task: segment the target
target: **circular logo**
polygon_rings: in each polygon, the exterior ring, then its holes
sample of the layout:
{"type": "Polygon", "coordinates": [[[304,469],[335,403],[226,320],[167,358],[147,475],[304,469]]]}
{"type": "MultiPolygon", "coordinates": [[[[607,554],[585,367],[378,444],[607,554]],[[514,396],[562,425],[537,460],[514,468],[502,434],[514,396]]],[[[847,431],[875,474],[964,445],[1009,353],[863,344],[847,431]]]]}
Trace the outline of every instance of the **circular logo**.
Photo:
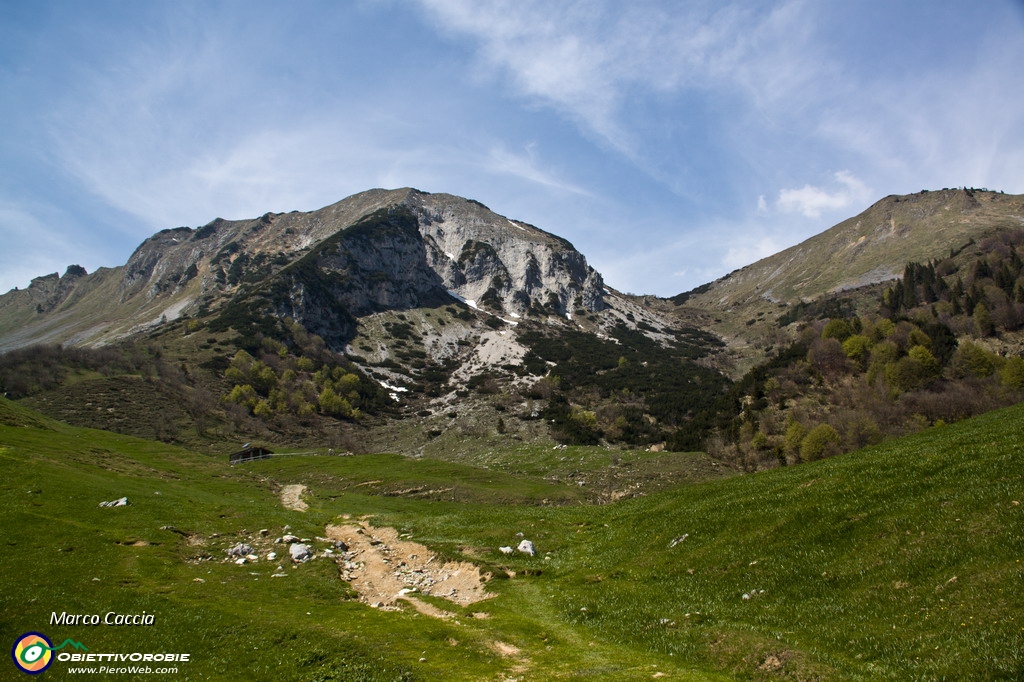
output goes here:
{"type": "Polygon", "coordinates": [[[52,642],[43,634],[36,632],[30,632],[21,636],[14,644],[11,654],[15,664],[19,669],[28,674],[39,674],[48,668],[53,662],[52,642]]]}

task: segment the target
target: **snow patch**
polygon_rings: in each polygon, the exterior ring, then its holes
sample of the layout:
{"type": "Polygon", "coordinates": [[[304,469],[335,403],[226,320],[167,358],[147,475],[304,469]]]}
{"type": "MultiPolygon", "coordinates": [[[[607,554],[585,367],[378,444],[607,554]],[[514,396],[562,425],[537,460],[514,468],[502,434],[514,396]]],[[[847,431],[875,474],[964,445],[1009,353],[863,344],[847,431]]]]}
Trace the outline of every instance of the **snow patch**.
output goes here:
{"type": "Polygon", "coordinates": [[[510,219],[506,219],[511,225],[523,231],[526,231],[526,228],[518,224],[510,219]]]}
{"type": "Polygon", "coordinates": [[[450,295],[457,300],[468,305],[473,308],[479,310],[479,309],[475,300],[466,299],[458,294],[454,291],[448,290],[449,295],[450,295]]]}
{"type": "Polygon", "coordinates": [[[389,396],[396,402],[400,402],[399,393],[409,392],[409,388],[394,385],[382,380],[378,380],[378,383],[384,388],[389,391],[389,396]]]}

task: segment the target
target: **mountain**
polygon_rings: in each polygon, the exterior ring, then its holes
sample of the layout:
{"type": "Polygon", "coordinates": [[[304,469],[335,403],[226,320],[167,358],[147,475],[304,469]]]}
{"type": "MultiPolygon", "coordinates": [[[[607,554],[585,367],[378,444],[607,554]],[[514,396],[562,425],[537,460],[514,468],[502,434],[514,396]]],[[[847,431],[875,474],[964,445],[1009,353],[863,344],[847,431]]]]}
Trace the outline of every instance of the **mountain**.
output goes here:
{"type": "Polygon", "coordinates": [[[532,226],[494,214],[481,204],[447,195],[406,190],[370,190],[311,213],[266,214],[254,220],[227,221],[219,218],[202,227],[164,230],[143,242],[124,266],[88,273],[74,265],[62,276],[50,275],[35,279],[27,290],[10,292],[0,298],[0,351],[39,342],[100,345],[156,328],[169,321],[216,309],[225,303],[262,291],[270,280],[280,277],[276,291],[293,288],[273,301],[281,310],[317,325],[332,325],[330,339],[340,348],[353,332],[352,319],[319,319],[329,312],[318,308],[323,293],[338,300],[350,318],[387,309],[412,308],[455,298],[508,317],[522,316],[531,310],[567,316],[576,308],[592,313],[606,307],[603,280],[569,243],[532,226]]]}
{"type": "MultiPolygon", "coordinates": [[[[311,213],[267,214],[252,220],[215,220],[202,227],[164,230],[143,242],[125,265],[88,274],[80,267],[34,280],[28,289],[0,295],[0,349],[11,351],[43,342],[81,349],[75,359],[50,357],[81,372],[153,374],[182,384],[162,400],[186,404],[197,387],[212,394],[205,405],[237,404],[273,430],[267,437],[313,438],[328,416],[359,423],[364,447],[378,437],[387,448],[415,452],[443,447],[441,434],[479,432],[481,424],[530,440],[548,436],[540,416],[571,441],[591,442],[605,436],[645,445],[680,436],[695,448],[718,404],[703,397],[724,395],[727,381],[712,366],[720,342],[683,319],[657,313],[640,298],[613,291],[570,243],[531,225],[496,214],[477,201],[404,189],[366,191],[311,213]],[[145,347],[117,363],[87,355],[85,348],[107,349],[121,344],[145,347]],[[394,443],[395,411],[418,417],[405,444],[394,443]],[[368,434],[365,425],[384,418],[388,427],[368,434]],[[177,370],[165,367],[170,356],[178,358],[177,370]]],[[[97,425],[95,412],[82,413],[98,387],[92,380],[69,388],[48,377],[33,382],[24,371],[14,394],[33,397],[39,408],[72,421],[97,425]]],[[[102,394],[142,394],[138,384],[107,376],[102,394]]],[[[218,419],[242,427],[244,421],[224,412],[218,419]]],[[[145,436],[152,423],[134,431],[145,436]]],[[[185,426],[186,414],[171,418],[185,426]]]]}
{"type": "Polygon", "coordinates": [[[677,450],[705,450],[711,437],[730,440],[717,451],[757,467],[781,460],[786,424],[801,422],[808,431],[827,422],[850,445],[901,432],[913,424],[961,418],[1012,399],[995,378],[971,388],[966,410],[934,405],[937,382],[945,382],[944,402],[954,406],[967,360],[954,352],[959,339],[976,338],[994,371],[1003,369],[999,357],[1017,354],[1024,317],[1023,260],[1024,197],[966,189],[887,197],[863,213],[791,248],[672,299],[626,295],[611,289],[569,242],[524,222],[502,216],[473,200],[409,189],[360,192],[323,209],[164,230],[143,242],[125,265],[88,274],[78,266],[34,280],[29,288],[0,296],[0,387],[40,411],[74,423],[199,444],[241,440],[314,444],[471,460],[495,442],[586,444],[677,450]],[[852,334],[863,338],[856,359],[839,346],[852,334]],[[864,412],[868,403],[890,410],[886,423],[864,412]],[[881,389],[882,375],[891,393],[883,398],[861,399],[881,389]],[[64,349],[29,349],[39,343],[64,345],[64,349]],[[765,407],[765,390],[783,398],[765,407]],[[773,421],[753,427],[754,414],[773,421]],[[917,365],[932,354],[927,374],[917,365]],[[847,410],[841,421],[829,405],[847,410]]]}
{"type": "Polygon", "coordinates": [[[711,330],[727,341],[733,357],[736,376],[767,357],[766,348],[779,345],[779,322],[790,316],[795,306],[829,298],[858,297],[867,292],[873,306],[878,298],[877,286],[901,276],[907,263],[943,259],[995,234],[1024,229],[1024,196],[964,188],[922,192],[910,195],[885,197],[860,214],[798,244],[732,272],[719,279],[670,299],[677,307],[704,314],[711,330]]]}

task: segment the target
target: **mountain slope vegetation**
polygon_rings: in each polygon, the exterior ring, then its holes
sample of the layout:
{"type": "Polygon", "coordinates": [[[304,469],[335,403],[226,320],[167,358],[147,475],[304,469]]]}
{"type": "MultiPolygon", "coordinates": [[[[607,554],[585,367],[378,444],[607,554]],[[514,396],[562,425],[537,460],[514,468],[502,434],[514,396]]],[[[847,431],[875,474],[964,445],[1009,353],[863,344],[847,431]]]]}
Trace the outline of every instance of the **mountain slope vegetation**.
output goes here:
{"type": "Polygon", "coordinates": [[[1024,363],[1021,330],[1024,322],[1024,231],[1004,231],[971,243],[941,259],[905,265],[903,277],[858,296],[836,295],[795,307],[779,322],[796,328],[797,339],[770,362],[756,368],[734,386],[734,418],[727,432],[728,445],[716,442],[717,455],[752,467],[770,463],[794,463],[854,449],[930,425],[955,421],[1024,399],[1024,363]]]}
{"type": "Polygon", "coordinates": [[[438,485],[433,465],[405,458],[288,456],[228,468],[226,461],[166,445],[67,426],[0,400],[0,462],[3,484],[0,531],[5,545],[2,635],[13,641],[20,632],[42,628],[53,639],[74,638],[96,651],[143,650],[192,652],[191,661],[178,668],[190,678],[393,679],[496,679],[520,676],[554,679],[584,675],[626,680],[663,673],[674,679],[784,679],[865,680],[1013,678],[1021,671],[1024,636],[1019,581],[1024,577],[1019,470],[1024,463],[1024,414],[1020,405],[831,460],[671,490],[614,505],[539,507],[530,502],[538,482],[519,475],[489,484],[486,470],[449,466],[444,481],[476,492],[463,503],[385,495],[359,482],[387,478],[401,484],[438,485]],[[493,574],[486,588],[496,596],[467,607],[422,597],[452,615],[438,620],[406,605],[392,611],[369,608],[340,579],[336,562],[323,558],[280,571],[277,560],[237,565],[225,552],[238,542],[258,543],[260,527],[312,538],[341,515],[371,515],[373,525],[395,527],[442,557],[470,559],[493,574]],[[91,614],[98,609],[156,615],[149,628],[48,627],[52,610],[91,614]],[[309,512],[289,511],[276,497],[284,484],[306,484],[309,512]],[[538,556],[503,554],[497,547],[516,542],[518,532],[536,544],[538,556]],[[97,502],[127,495],[128,507],[97,508],[97,502]]]}
{"type": "Polygon", "coordinates": [[[124,266],[88,273],[75,265],[0,299],[0,536],[5,544],[0,630],[11,641],[31,629],[82,642],[94,650],[191,651],[186,678],[343,680],[489,679],[871,680],[1015,679],[1023,668],[1021,504],[1024,398],[1024,199],[967,188],[888,198],[820,236],[675,299],[634,296],[612,290],[569,242],[470,200],[406,189],[368,191],[321,209],[165,230],[145,241],[124,266]],[[486,578],[487,599],[469,604],[448,600],[420,576],[416,592],[369,599],[353,575],[375,561],[337,542],[337,525],[363,524],[361,544],[392,555],[378,570],[398,574],[425,559],[397,554],[400,542],[418,542],[440,568],[471,562],[486,578]],[[156,614],[153,628],[53,626],[53,612],[91,613],[99,609],[156,614]],[[274,451],[274,456],[229,467],[226,456],[246,443],[274,451]],[[314,560],[291,562],[288,536],[312,549],[314,560]],[[126,506],[99,505],[125,496],[126,506]]]}

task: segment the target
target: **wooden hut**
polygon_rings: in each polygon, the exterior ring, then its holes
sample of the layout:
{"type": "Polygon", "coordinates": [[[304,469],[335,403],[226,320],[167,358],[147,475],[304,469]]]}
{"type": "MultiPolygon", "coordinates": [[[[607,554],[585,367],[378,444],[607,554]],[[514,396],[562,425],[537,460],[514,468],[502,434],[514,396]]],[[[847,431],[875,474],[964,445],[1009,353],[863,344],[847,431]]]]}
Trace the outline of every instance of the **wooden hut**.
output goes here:
{"type": "Polygon", "coordinates": [[[267,447],[247,445],[241,450],[229,455],[229,463],[232,465],[257,460],[269,458],[273,453],[267,447]]]}

